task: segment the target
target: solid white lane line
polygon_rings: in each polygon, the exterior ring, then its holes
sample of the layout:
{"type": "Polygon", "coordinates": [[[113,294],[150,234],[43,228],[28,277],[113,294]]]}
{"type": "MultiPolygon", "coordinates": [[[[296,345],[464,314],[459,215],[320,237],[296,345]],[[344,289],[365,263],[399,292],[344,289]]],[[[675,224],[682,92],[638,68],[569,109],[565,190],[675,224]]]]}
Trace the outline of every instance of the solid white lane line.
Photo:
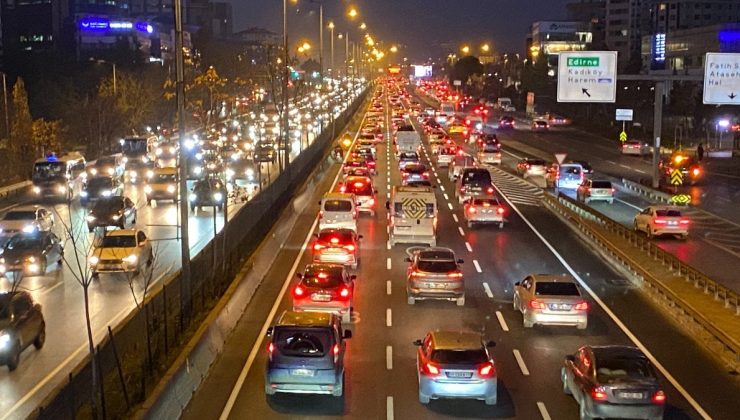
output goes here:
{"type": "Polygon", "coordinates": [[[483,287],[486,294],[489,298],[493,299],[494,297],[494,296],[487,282],[483,282],[483,287]]]}
{"type": "Polygon", "coordinates": [[[391,258],[389,256],[387,259],[387,269],[390,270],[391,270],[392,266],[391,258]]]}
{"type": "Polygon", "coordinates": [[[617,198],[614,199],[618,202],[620,202],[630,207],[639,211],[641,211],[644,209],[621,199],[617,198]]]}
{"type": "Polygon", "coordinates": [[[464,237],[465,235],[465,233],[462,227],[458,227],[458,231],[460,235],[464,237]]]}
{"type": "Polygon", "coordinates": [[[504,332],[508,332],[509,330],[509,328],[501,312],[500,311],[496,311],[496,316],[502,329],[504,332]]]}
{"type": "Polygon", "coordinates": [[[392,291],[392,283],[389,279],[386,283],[386,291],[387,295],[391,295],[392,291]]]}
{"type": "Polygon", "coordinates": [[[629,169],[631,170],[632,168],[630,166],[622,164],[619,164],[619,166],[624,168],[629,169]]]}
{"type": "Polygon", "coordinates": [[[386,325],[387,327],[391,327],[392,325],[392,312],[391,308],[387,308],[386,311],[386,325]]]}
{"type": "Polygon", "coordinates": [[[387,420],[394,420],[394,410],[393,397],[391,396],[387,396],[386,402],[387,410],[387,414],[386,416],[387,420]]]}
{"type": "Polygon", "coordinates": [[[473,251],[471,244],[467,241],[466,240],[465,244],[468,251],[472,253],[473,251]]]}
{"type": "Polygon", "coordinates": [[[393,368],[393,358],[392,360],[393,355],[392,346],[386,346],[386,366],[387,370],[392,370],[393,368]]]}
{"type": "Polygon", "coordinates": [[[647,172],[640,169],[635,168],[634,171],[644,174],[648,173],[647,172]]]}
{"type": "Polygon", "coordinates": [[[473,262],[474,265],[476,270],[478,273],[482,273],[482,270],[480,265],[478,261],[474,259],[473,262]]]}
{"type": "Polygon", "coordinates": [[[459,223],[459,220],[456,214],[452,213],[454,214],[452,215],[454,220],[455,220],[456,223],[459,223]]]}
{"type": "Polygon", "coordinates": [[[514,356],[521,371],[524,376],[529,376],[529,372],[527,366],[526,366],[524,361],[519,350],[514,348],[513,352],[514,356]]]}
{"type": "Polygon", "coordinates": [[[446,198],[444,199],[449,201],[449,197],[447,193],[445,193],[442,195],[446,198]]]}
{"type": "Polygon", "coordinates": [[[453,208],[452,204],[448,202],[448,206],[450,210],[453,210],[453,208]]]}
{"type": "Polygon", "coordinates": [[[579,284],[604,311],[612,320],[625,334],[648,358],[681,395],[685,398],[703,419],[710,420],[711,417],[688,392],[671,374],[652,354],[647,348],[601,299],[585,282],[578,274],[546,239],[509,199],[494,185],[500,195],[503,196],[509,205],[519,216],[532,231],[560,262],[567,271],[576,279],[579,284]]]}
{"type": "Polygon", "coordinates": [[[551,420],[551,418],[544,403],[539,401],[538,400],[537,405],[537,406],[541,415],[543,420],[551,420]]]}

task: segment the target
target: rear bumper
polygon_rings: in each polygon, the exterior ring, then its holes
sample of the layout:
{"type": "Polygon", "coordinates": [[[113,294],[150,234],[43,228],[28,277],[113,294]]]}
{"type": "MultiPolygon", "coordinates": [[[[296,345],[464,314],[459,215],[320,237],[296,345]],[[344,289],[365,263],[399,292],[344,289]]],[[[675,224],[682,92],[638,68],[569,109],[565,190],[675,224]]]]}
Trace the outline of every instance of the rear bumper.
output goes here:
{"type": "Polygon", "coordinates": [[[319,230],[332,228],[335,229],[348,229],[352,230],[356,232],[357,230],[357,226],[355,221],[350,222],[335,222],[331,223],[325,222],[320,222],[319,226],[319,230]]]}
{"type": "Polygon", "coordinates": [[[657,228],[654,224],[651,228],[654,235],[688,235],[688,229],[679,227],[676,228],[664,227],[657,228]]]}
{"type": "Polygon", "coordinates": [[[448,300],[453,301],[465,296],[465,292],[464,287],[461,287],[453,289],[441,289],[421,287],[416,287],[409,285],[407,287],[407,294],[408,296],[418,300],[448,300]]]}
{"type": "Polygon", "coordinates": [[[653,419],[663,419],[664,405],[651,404],[645,405],[641,404],[637,405],[625,404],[591,403],[589,413],[592,417],[611,418],[653,419]]]}
{"type": "Polygon", "coordinates": [[[271,369],[267,367],[265,377],[265,387],[268,394],[277,393],[316,394],[332,394],[341,387],[342,372],[330,371],[318,371],[318,375],[303,378],[290,375],[290,369],[271,369]]]}
{"type": "Polygon", "coordinates": [[[454,398],[483,400],[497,397],[497,378],[467,382],[441,382],[421,375],[419,382],[419,393],[432,399],[445,398],[454,398]]]}
{"type": "Polygon", "coordinates": [[[546,325],[575,326],[580,326],[578,325],[586,326],[588,321],[588,316],[587,312],[571,314],[567,313],[559,314],[546,313],[537,311],[531,311],[529,310],[524,313],[524,319],[533,323],[533,324],[546,325]]]}
{"type": "Polygon", "coordinates": [[[486,223],[495,224],[504,223],[504,217],[500,215],[496,214],[487,215],[483,214],[477,214],[474,216],[470,217],[466,215],[466,219],[468,222],[485,224],[486,223]]]}
{"type": "Polygon", "coordinates": [[[329,263],[333,263],[347,265],[353,265],[357,264],[357,259],[355,254],[336,254],[320,253],[314,255],[313,258],[314,262],[329,263]]]}

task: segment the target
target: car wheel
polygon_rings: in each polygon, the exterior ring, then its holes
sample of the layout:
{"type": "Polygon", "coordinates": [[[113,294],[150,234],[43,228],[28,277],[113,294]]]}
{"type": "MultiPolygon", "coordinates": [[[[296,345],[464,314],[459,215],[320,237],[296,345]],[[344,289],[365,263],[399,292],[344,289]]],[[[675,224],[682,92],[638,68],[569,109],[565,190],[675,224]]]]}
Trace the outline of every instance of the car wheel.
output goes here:
{"type": "Polygon", "coordinates": [[[7,364],[8,370],[12,372],[12,371],[16,370],[19,364],[21,351],[20,344],[16,341],[14,344],[13,348],[10,353],[7,360],[7,364]]]}
{"type": "Polygon", "coordinates": [[[94,231],[94,228],[90,227],[88,229],[90,234],[91,233],[94,231]]]}
{"type": "Polygon", "coordinates": [[[430,402],[430,397],[422,394],[423,393],[419,392],[419,402],[422,404],[429,404],[430,402]]]}
{"type": "Polygon", "coordinates": [[[580,330],[585,330],[587,327],[587,323],[585,322],[583,323],[577,324],[577,329],[580,330]]]}
{"type": "Polygon", "coordinates": [[[44,347],[46,337],[45,336],[45,325],[46,324],[42,323],[39,331],[33,343],[34,347],[38,350],[39,350],[44,347]]]}
{"type": "Polygon", "coordinates": [[[456,305],[459,306],[464,306],[465,304],[465,298],[464,296],[457,299],[456,300],[456,305]]]}
{"type": "Polygon", "coordinates": [[[561,368],[561,379],[563,387],[563,393],[566,395],[572,395],[572,393],[569,388],[567,384],[567,376],[564,368],[561,368]]]}
{"type": "Polygon", "coordinates": [[[332,392],[332,396],[335,397],[342,397],[343,395],[344,379],[344,374],[343,372],[339,383],[337,387],[336,386],[332,392]]]}
{"type": "Polygon", "coordinates": [[[467,223],[467,227],[470,229],[474,228],[473,227],[473,223],[472,221],[468,221],[467,223]]]}
{"type": "Polygon", "coordinates": [[[524,328],[533,328],[534,324],[533,322],[528,320],[525,317],[523,320],[523,324],[524,328]]]}
{"type": "Polygon", "coordinates": [[[496,405],[497,403],[497,396],[493,396],[491,397],[485,398],[485,404],[488,405],[496,405]]]}
{"type": "Polygon", "coordinates": [[[414,297],[412,296],[408,296],[407,299],[407,304],[412,305],[416,304],[414,303],[416,302],[414,297]]]}

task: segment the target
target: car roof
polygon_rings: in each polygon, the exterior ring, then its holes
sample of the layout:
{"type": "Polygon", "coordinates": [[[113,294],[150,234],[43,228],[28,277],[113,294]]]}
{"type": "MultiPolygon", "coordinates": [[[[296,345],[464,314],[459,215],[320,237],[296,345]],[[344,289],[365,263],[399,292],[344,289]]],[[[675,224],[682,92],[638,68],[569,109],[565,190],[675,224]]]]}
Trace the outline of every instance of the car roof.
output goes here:
{"type": "Polygon", "coordinates": [[[134,235],[139,231],[136,229],[119,229],[115,230],[112,230],[107,232],[105,236],[129,236],[134,235]]]}
{"type": "Polygon", "coordinates": [[[479,349],[483,348],[481,337],[482,336],[478,333],[467,331],[433,331],[431,334],[433,341],[435,350],[458,350],[479,349]]]}
{"type": "Polygon", "coordinates": [[[326,200],[348,200],[353,201],[352,194],[336,192],[330,192],[325,194],[323,198],[326,200]]]}
{"type": "Polygon", "coordinates": [[[532,274],[532,278],[534,279],[535,283],[574,283],[575,285],[575,280],[572,276],[568,275],[540,274],[532,274]]]}
{"type": "Polygon", "coordinates": [[[333,317],[331,313],[313,312],[307,312],[285,311],[278,321],[277,326],[291,326],[314,327],[332,326],[333,317]]]}
{"type": "Polygon", "coordinates": [[[427,247],[429,248],[424,248],[418,251],[418,255],[420,259],[427,260],[454,260],[455,256],[454,252],[450,248],[438,247],[427,247]]]}
{"type": "Polygon", "coordinates": [[[21,205],[9,210],[7,213],[16,212],[24,212],[35,211],[44,207],[37,205],[21,205]]]}

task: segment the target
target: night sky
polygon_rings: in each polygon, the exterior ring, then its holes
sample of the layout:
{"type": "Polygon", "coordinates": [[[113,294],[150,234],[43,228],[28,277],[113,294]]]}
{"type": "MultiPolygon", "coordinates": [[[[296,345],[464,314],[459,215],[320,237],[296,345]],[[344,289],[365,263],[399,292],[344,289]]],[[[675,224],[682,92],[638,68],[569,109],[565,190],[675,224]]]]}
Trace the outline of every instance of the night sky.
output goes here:
{"type": "MultiPolygon", "coordinates": [[[[335,32],[351,30],[350,39],[358,39],[360,32],[357,28],[362,21],[366,23],[371,34],[387,43],[402,44],[408,47],[398,53],[412,60],[425,59],[432,54],[440,54],[439,43],[451,42],[455,45],[468,44],[472,47],[488,42],[499,52],[524,52],[526,36],[531,23],[540,20],[562,20],[566,18],[565,4],[574,0],[354,0],[350,3],[357,8],[359,15],[351,27],[345,13],[350,2],[343,0],[324,0],[325,23],[332,18],[337,26],[335,32]]],[[[233,4],[234,32],[254,26],[264,27],[277,33],[282,33],[282,0],[228,0],[233,4]]],[[[307,0],[299,0],[298,4],[290,6],[289,21],[291,44],[295,41],[306,40],[316,46],[318,42],[318,5],[307,0]]],[[[325,34],[325,49],[329,49],[329,30],[325,34]]],[[[340,45],[335,44],[336,53],[339,58],[340,45]]]]}

